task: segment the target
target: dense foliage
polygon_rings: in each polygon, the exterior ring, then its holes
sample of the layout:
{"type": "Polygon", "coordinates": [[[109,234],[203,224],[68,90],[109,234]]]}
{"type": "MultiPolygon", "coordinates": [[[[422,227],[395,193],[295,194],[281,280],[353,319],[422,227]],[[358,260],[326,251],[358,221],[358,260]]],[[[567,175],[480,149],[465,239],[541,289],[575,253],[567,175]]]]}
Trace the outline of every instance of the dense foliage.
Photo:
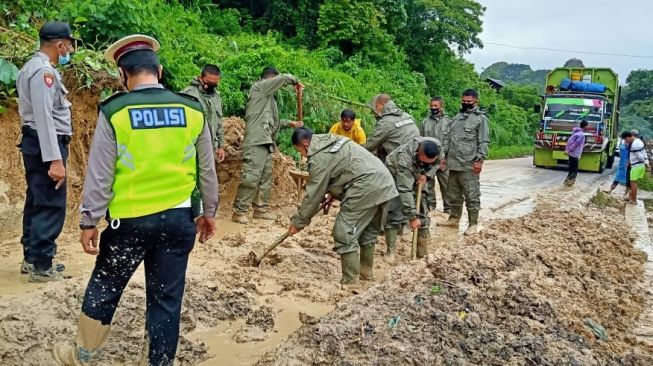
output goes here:
{"type": "MultiPolygon", "coordinates": [[[[100,61],[100,53],[109,43],[127,34],[140,33],[155,36],[163,46],[160,55],[165,72],[163,83],[174,89],[181,89],[194,77],[204,63],[216,63],[225,71],[221,88],[227,114],[243,115],[247,90],[265,65],[274,65],[282,71],[297,75],[307,86],[305,94],[305,122],[319,132],[325,131],[344,107],[351,106],[363,117],[365,129],[372,130],[373,118],[363,105],[379,92],[390,93],[400,106],[419,120],[426,114],[429,95],[443,95],[453,114],[457,109],[459,95],[464,89],[472,87],[480,91],[482,105],[491,119],[493,143],[501,145],[529,144],[534,126],[529,105],[528,90],[509,89],[499,95],[482,82],[472,65],[462,59],[462,54],[482,45],[479,36],[484,8],[474,0],[266,0],[259,1],[211,0],[62,0],[55,2],[44,0],[0,0],[0,21],[7,29],[35,39],[38,27],[48,19],[67,20],[84,42],[84,49],[75,56],[79,64],[94,70],[109,67],[100,61]]],[[[293,118],[295,111],[294,94],[283,91],[279,99],[282,118],[293,118]]],[[[29,53],[10,60],[2,52],[0,57],[20,67],[29,53]]],[[[0,80],[3,85],[11,85],[11,80],[0,80]]]]}
{"type": "Polygon", "coordinates": [[[488,78],[497,79],[507,83],[515,83],[523,85],[531,85],[535,87],[539,90],[543,90],[547,73],[551,71],[545,69],[537,70],[532,70],[531,66],[523,64],[513,64],[505,62],[497,62],[484,69],[480,77],[484,79],[488,78]]]}
{"type": "Polygon", "coordinates": [[[622,90],[621,130],[637,129],[647,140],[653,138],[653,70],[634,70],[629,75],[627,79],[627,84],[622,90]]]}

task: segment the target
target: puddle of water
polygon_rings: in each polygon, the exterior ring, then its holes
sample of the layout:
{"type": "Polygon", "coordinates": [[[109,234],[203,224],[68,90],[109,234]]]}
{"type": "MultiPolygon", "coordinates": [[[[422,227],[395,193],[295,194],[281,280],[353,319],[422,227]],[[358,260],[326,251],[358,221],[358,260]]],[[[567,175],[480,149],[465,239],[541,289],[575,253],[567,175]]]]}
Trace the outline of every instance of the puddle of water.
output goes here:
{"type": "Polygon", "coordinates": [[[265,304],[272,308],[275,313],[275,327],[268,332],[269,336],[265,341],[258,342],[238,343],[232,338],[241,326],[245,324],[245,319],[231,322],[225,322],[216,327],[191,333],[188,337],[202,341],[208,346],[209,354],[214,357],[200,364],[204,366],[242,366],[254,364],[262,355],[278,346],[292,333],[302,325],[299,319],[299,313],[302,312],[317,318],[321,317],[333,309],[334,305],[319,303],[314,303],[307,300],[292,298],[272,299],[271,303],[265,304]]]}

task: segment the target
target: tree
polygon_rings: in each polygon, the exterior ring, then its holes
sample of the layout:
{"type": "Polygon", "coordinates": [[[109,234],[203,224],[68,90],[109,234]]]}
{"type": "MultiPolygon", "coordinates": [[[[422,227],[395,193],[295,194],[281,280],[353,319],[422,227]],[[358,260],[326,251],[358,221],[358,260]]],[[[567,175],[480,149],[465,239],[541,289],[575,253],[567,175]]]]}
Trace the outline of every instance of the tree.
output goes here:
{"type": "Polygon", "coordinates": [[[653,97],[653,70],[633,70],[627,78],[627,85],[624,89],[622,95],[622,104],[627,105],[637,101],[645,100],[653,97]]]}
{"type": "Polygon", "coordinates": [[[387,64],[394,60],[398,59],[398,53],[393,44],[393,37],[382,27],[387,22],[384,14],[373,0],[327,0],[320,8],[318,23],[318,36],[322,45],[326,47],[338,47],[346,57],[360,54],[366,59],[381,64],[387,64]]]}

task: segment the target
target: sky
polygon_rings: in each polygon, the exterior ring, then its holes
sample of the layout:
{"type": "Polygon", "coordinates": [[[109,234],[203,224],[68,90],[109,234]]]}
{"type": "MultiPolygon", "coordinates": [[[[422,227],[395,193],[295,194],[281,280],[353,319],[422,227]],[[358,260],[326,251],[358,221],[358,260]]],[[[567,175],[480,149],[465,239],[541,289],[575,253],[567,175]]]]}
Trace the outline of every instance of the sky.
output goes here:
{"type": "Polygon", "coordinates": [[[463,57],[475,64],[477,72],[498,61],[528,64],[534,69],[549,69],[563,65],[565,61],[571,58],[580,58],[587,67],[610,67],[618,73],[623,84],[631,70],[642,69],[653,69],[653,3],[649,0],[618,0],[614,1],[592,0],[476,0],[487,8],[483,20],[483,31],[480,36],[484,44],[483,49],[476,49],[463,57]],[[490,44],[497,43],[520,47],[537,47],[576,51],[574,52],[557,52],[517,49],[490,44]],[[577,51],[646,56],[650,58],[639,58],[582,54],[577,51]]]}

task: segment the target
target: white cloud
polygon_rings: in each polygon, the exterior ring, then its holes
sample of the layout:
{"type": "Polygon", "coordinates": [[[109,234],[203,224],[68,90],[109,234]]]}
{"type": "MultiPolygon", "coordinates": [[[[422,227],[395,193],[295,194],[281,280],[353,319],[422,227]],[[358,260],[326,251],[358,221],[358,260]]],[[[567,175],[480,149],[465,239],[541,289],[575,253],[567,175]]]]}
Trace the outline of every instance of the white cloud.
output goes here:
{"type": "MultiPolygon", "coordinates": [[[[526,0],[518,1],[496,0],[479,0],[487,9],[484,18],[483,32],[480,38],[485,42],[493,42],[521,46],[595,52],[653,56],[653,39],[649,30],[653,22],[650,15],[653,11],[653,1],[620,0],[615,2],[583,0],[552,0],[542,1],[526,0]]],[[[634,58],[610,56],[589,55],[570,52],[559,53],[541,50],[521,50],[486,44],[483,49],[476,49],[464,57],[474,63],[479,71],[495,62],[501,61],[528,64],[535,69],[548,69],[563,65],[568,58],[581,58],[586,66],[611,67],[620,75],[620,79],[624,82],[629,72],[635,69],[653,69],[653,58],[634,58]]]]}

